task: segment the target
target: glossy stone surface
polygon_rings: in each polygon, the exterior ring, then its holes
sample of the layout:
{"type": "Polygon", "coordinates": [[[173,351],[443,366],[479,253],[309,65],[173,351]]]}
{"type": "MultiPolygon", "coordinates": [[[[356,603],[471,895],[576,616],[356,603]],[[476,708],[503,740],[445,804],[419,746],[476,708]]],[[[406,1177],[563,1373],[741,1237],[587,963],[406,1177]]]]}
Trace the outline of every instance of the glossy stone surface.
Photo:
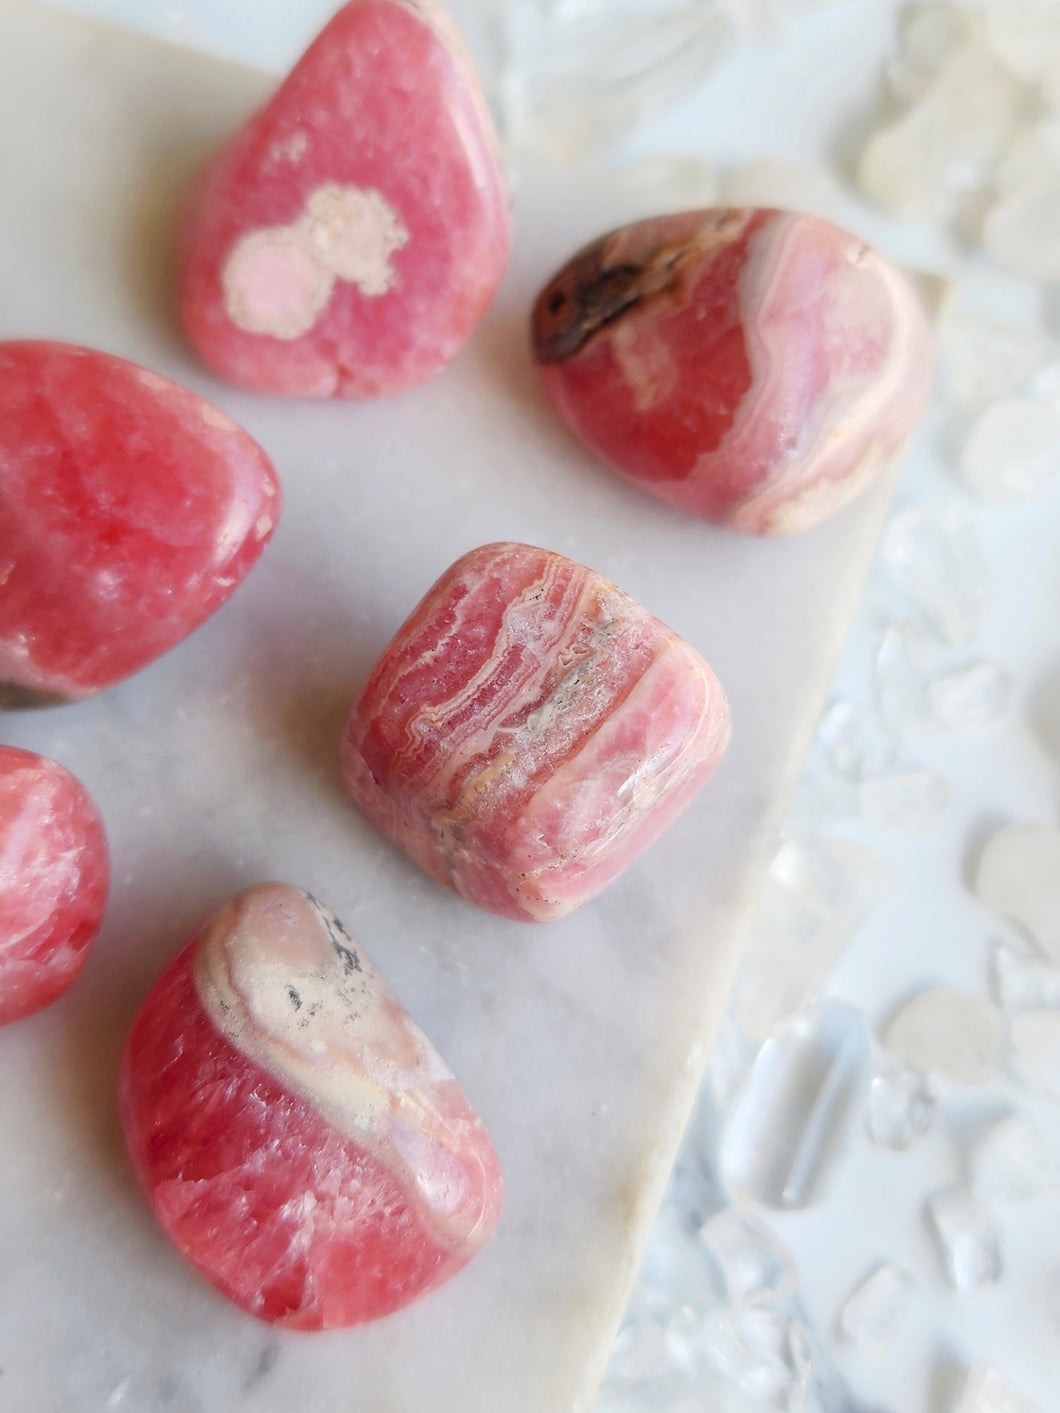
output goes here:
{"type": "Polygon", "coordinates": [[[955,987],[944,986],[926,989],[904,1003],[886,1025],[882,1038],[886,1049],[907,1065],[925,1074],[969,1085],[985,1084],[998,1070],[1003,1040],[1003,1023],[997,1008],[976,993],[955,987]]]}
{"type": "Polygon", "coordinates": [[[272,465],[257,443],[221,411],[166,378],[111,355],[60,343],[28,341],[0,345],[0,708],[78,699],[115,684],[174,646],[224,603],[258,558],[280,514],[280,490],[272,465]]]}
{"type": "Polygon", "coordinates": [[[356,802],[372,821],[430,874],[480,906],[515,919],[546,921],[567,915],[610,883],[688,802],[717,766],[728,742],[731,721],[724,693],[712,671],[691,646],[597,573],[554,553],[523,544],[501,543],[478,548],[457,561],[431,589],[391,642],[353,706],[343,739],[343,775],[356,802]]]}
{"type": "Polygon", "coordinates": [[[850,1005],[823,999],[800,1013],[763,1045],[727,1117],[719,1148],[719,1174],[729,1194],[774,1209],[800,1209],[814,1204],[824,1195],[861,1115],[871,1076],[871,1048],[862,1017],[850,1005]]]}
{"type": "Polygon", "coordinates": [[[840,1309],[838,1323],[842,1336],[870,1357],[882,1358],[886,1355],[905,1321],[912,1293],[917,1285],[910,1273],[890,1262],[883,1262],[851,1292],[840,1309]]]}
{"type": "Polygon", "coordinates": [[[431,0],[354,0],[337,12],[269,102],[220,151],[192,188],[182,222],[180,304],[184,329],[202,357],[222,376],[242,386],[266,392],[322,397],[367,397],[400,391],[428,379],[455,356],[483,314],[507,265],[511,235],[507,196],[490,119],[469,59],[448,16],[431,0]]]}
{"type": "Polygon", "coordinates": [[[533,311],[532,342],[545,390],[570,428],[605,461],[652,493],[685,511],[746,533],[793,534],[820,522],[860,493],[904,445],[926,402],[931,380],[931,343],[920,304],[903,276],[861,240],[819,217],[769,209],[717,208],[642,221],[605,235],[573,257],[540,292],[533,311]]]}
{"type": "Polygon", "coordinates": [[[1021,923],[1054,961],[1060,962],[1060,830],[1051,825],[1029,822],[1006,825],[991,836],[983,850],[976,869],[974,885],[977,895],[988,907],[1021,923]]]}
{"type": "Polygon", "coordinates": [[[23,1018],[50,1004],[70,986],[85,964],[102,919],[109,885],[108,849],[102,821],[89,793],[66,768],[35,753],[0,745],[0,1025],[23,1018]]]}
{"type": "Polygon", "coordinates": [[[934,1236],[946,1275],[956,1291],[968,1294],[1000,1281],[1004,1267],[1000,1232],[994,1215],[975,1193],[961,1186],[934,1193],[928,1200],[925,1211],[927,1222],[934,1236]]]}
{"type": "Polygon", "coordinates": [[[447,1067],[367,958],[329,911],[299,889],[264,883],[238,896],[207,921],[156,983],[127,1038],[120,1075],[121,1115],[131,1156],[159,1220],[176,1246],[221,1292],[261,1319],[304,1331],[356,1324],[394,1311],[453,1276],[482,1248],[496,1225],[503,1191],[499,1163],[485,1130],[447,1067]]]}

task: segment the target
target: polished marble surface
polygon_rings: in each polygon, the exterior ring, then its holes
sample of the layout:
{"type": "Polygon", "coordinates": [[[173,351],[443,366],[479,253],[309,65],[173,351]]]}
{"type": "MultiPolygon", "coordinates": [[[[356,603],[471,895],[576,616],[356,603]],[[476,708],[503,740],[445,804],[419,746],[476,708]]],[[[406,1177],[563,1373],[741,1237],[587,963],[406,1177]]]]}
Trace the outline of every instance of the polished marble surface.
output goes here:
{"type": "Polygon", "coordinates": [[[572,1413],[589,1407],[726,993],[745,913],[767,860],[874,547],[887,498],[884,488],[798,541],[742,539],[680,517],[597,467],[556,423],[537,388],[525,343],[525,315],[537,284],[578,242],[634,214],[629,194],[600,180],[539,170],[519,174],[517,253],[498,301],[463,356],[442,377],[398,401],[329,406],[258,399],[216,383],[183,346],[173,326],[170,259],[173,204],[198,161],[264,92],[260,75],[9,0],[0,4],[0,333],[84,340],[183,379],[245,424],[273,455],[287,491],[286,514],[267,557],[228,606],[185,644],[133,680],[90,702],[0,721],[0,739],[50,753],[78,772],[98,798],[112,836],[115,886],[106,929],[80,985],[50,1013],[0,1034],[0,1248],[2,1406],[39,1413],[93,1413],[99,1409],[332,1413],[572,1413]],[[493,1133],[507,1176],[507,1205],[493,1245],[449,1287],[375,1326],[321,1337],[279,1336],[226,1305],[174,1256],[152,1222],[121,1149],[113,1089],[121,1038],[153,978],[196,922],[237,889],[272,876],[309,888],[345,919],[448,1060],[493,1133]],[[684,635],[712,662],[733,701],[734,744],[714,780],[679,822],[605,895],[565,922],[538,929],[489,917],[448,895],[374,833],[343,796],[336,767],[339,730],[357,684],[411,605],[446,564],[474,545],[506,537],[545,544],[601,570],[684,635]]]}

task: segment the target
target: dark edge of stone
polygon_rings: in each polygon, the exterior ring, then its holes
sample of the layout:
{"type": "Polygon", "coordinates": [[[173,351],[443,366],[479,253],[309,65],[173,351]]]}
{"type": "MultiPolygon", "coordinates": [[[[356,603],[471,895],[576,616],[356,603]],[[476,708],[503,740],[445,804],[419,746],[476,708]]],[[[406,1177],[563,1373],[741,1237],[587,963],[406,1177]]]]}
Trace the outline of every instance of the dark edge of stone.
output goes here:
{"type": "Polygon", "coordinates": [[[532,346],[535,360],[542,364],[562,362],[576,355],[595,332],[618,319],[645,297],[642,285],[643,267],[633,264],[605,265],[606,248],[611,238],[610,234],[597,240],[576,255],[548,282],[535,301],[532,317],[532,346]]]}
{"type": "Polygon", "coordinates": [[[535,300],[531,322],[531,340],[534,360],[541,365],[560,363],[575,356],[601,330],[623,318],[632,309],[680,294],[689,262],[715,247],[721,248],[746,229],[748,211],[742,208],[718,207],[683,214],[696,218],[699,224],[684,235],[655,244],[634,260],[614,262],[618,238],[631,229],[652,224],[651,220],[632,223],[603,235],[579,251],[553,276],[535,300]]]}
{"type": "Polygon", "coordinates": [[[29,688],[17,683],[0,681],[0,710],[16,710],[44,708],[67,704],[71,699],[59,693],[43,691],[29,688]]]}

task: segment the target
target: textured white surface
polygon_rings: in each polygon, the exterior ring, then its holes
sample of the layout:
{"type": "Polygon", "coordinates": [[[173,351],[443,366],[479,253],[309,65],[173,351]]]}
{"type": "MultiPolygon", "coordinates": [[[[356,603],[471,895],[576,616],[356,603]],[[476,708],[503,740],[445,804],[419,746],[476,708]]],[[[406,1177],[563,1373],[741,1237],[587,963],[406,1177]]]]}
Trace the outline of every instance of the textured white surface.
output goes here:
{"type": "Polygon", "coordinates": [[[116,883],[106,928],[84,979],[53,1012],[0,1034],[0,1274],[2,1407],[39,1413],[172,1409],[180,1412],[561,1413],[587,1407],[623,1305],[628,1274],[660,1193],[725,992],[744,911],[765,862],[873,548],[886,496],[880,491],[801,541],[754,542],[685,521],[593,465],[557,426],[537,391],[525,348],[525,312],[538,283],[580,242],[633,213],[627,196],[581,177],[523,176],[515,262],[497,303],[462,359],[435,382],[398,402],[324,406],[256,399],[216,384],[189,356],[172,326],[170,244],[174,203],[195,165],[263,92],[260,76],[5,0],[0,3],[0,333],[83,340],[147,363],[204,391],[261,439],[286,483],[287,511],[271,551],[235,599],[194,638],[136,679],[92,702],[0,722],[2,738],[54,755],[79,773],[98,798],[112,836],[116,883]],[[506,1170],[508,1202],[495,1243],[452,1286],[376,1326],[330,1336],[281,1338],[228,1307],[171,1254],[135,1188],[121,1148],[112,1087],[121,1037],[152,978],[192,927],[231,893],[266,876],[308,887],[350,925],[452,1066],[492,1131],[506,1170]],[[700,800],[623,881],[568,922],[538,929],[497,921],[448,896],[375,835],[341,795],[336,764],[338,733],[353,690],[409,607],[451,559],[476,544],[503,537],[533,540],[594,565],[686,636],[711,660],[732,698],[736,727],[731,754],[700,800]]]}

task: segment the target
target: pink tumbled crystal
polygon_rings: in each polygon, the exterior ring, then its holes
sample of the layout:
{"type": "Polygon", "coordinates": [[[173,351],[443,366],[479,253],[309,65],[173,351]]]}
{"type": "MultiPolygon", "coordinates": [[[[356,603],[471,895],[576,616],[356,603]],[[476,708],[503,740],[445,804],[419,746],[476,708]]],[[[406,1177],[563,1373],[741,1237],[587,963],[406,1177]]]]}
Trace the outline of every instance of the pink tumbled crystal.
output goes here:
{"type": "Polygon", "coordinates": [[[0,342],[0,709],[81,698],[114,684],[176,645],[222,604],[253,566],[279,518],[280,490],[272,465],[257,443],[221,411],[175,383],[128,361],[61,342],[0,342]]]}
{"type": "Polygon", "coordinates": [[[199,179],[190,196],[182,225],[181,314],[188,336],[206,362],[231,382],[260,391],[315,396],[367,397],[399,391],[428,379],[457,354],[484,312],[507,265],[511,236],[508,202],[490,118],[469,60],[450,18],[433,0],[353,0],[335,15],[266,106],[223,148],[199,179]]]}
{"type": "Polygon", "coordinates": [[[299,889],[271,882],[238,895],[204,924],[154,985],[127,1039],[120,1072],[120,1106],[129,1152],[158,1218],[175,1245],[220,1291],[254,1316],[292,1328],[312,1330],[357,1324],[392,1312],[452,1277],[483,1247],[497,1223],[503,1193],[499,1163],[487,1133],[446,1065],[368,959],[329,911],[299,889]]]}
{"type": "Polygon", "coordinates": [[[713,672],[691,646],[600,575],[557,554],[523,544],[501,543],[478,548],[455,563],[432,588],[389,645],[353,706],[343,739],[343,774],[355,800],[372,821],[431,875],[482,907],[518,920],[553,920],[567,915],[610,883],[659,833],[710,776],[728,745],[730,722],[726,698],[713,672]]]}
{"type": "Polygon", "coordinates": [[[99,930],[107,898],[109,875],[107,842],[99,813],[83,785],[60,764],[30,752],[0,745],[0,1024],[20,1019],[46,1007],[68,988],[86,963],[89,949],[99,930]]]}
{"type": "Polygon", "coordinates": [[[645,220],[613,232],[586,247],[555,275],[536,300],[531,334],[544,388],[568,425],[594,452],[646,490],[683,510],[733,529],[756,534],[794,534],[817,524],[859,494],[903,447],[926,403],[932,378],[931,339],[917,297],[900,272],[857,237],[816,216],[776,210],[722,208],[645,220]]]}

